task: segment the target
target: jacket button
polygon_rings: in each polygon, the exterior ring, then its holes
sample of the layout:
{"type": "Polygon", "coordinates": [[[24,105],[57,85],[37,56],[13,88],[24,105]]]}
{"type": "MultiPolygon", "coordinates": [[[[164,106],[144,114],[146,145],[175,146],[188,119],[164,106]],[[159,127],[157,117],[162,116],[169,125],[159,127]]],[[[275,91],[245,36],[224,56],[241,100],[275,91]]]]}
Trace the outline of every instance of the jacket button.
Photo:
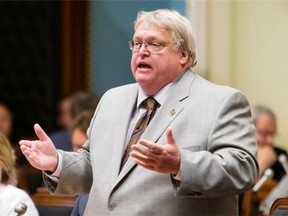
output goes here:
{"type": "Polygon", "coordinates": [[[111,211],[113,211],[115,207],[115,204],[113,203],[109,203],[108,205],[108,209],[111,211]]]}

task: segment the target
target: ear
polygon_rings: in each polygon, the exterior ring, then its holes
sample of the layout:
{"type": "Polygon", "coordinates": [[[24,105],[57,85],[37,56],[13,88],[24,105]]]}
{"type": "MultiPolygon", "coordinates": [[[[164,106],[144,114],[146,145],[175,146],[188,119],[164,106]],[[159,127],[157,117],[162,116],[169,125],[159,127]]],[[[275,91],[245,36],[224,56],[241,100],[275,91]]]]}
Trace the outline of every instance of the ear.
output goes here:
{"type": "Polygon", "coordinates": [[[1,160],[0,163],[0,185],[2,182],[2,176],[3,168],[3,164],[1,160]]]}
{"type": "Polygon", "coordinates": [[[189,60],[189,52],[185,47],[181,52],[180,63],[183,65],[187,64],[189,60]]]}

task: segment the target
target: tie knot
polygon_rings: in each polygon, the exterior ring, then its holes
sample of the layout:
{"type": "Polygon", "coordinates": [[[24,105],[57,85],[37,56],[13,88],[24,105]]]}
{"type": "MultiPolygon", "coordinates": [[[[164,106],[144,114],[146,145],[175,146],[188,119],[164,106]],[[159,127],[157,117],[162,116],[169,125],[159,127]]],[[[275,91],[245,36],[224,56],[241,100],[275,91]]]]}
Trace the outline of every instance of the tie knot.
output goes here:
{"type": "Polygon", "coordinates": [[[148,112],[154,110],[156,106],[157,102],[153,97],[148,97],[146,100],[146,105],[148,112]]]}

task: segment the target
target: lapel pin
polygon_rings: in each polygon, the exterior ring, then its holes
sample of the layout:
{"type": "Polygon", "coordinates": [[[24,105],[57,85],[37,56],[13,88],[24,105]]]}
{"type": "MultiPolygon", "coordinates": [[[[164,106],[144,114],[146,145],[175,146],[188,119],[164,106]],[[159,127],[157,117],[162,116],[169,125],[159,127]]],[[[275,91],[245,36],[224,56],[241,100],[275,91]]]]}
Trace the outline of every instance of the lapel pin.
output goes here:
{"type": "Polygon", "coordinates": [[[171,109],[173,110],[170,110],[169,114],[171,115],[169,116],[172,116],[176,113],[175,109],[171,109]]]}

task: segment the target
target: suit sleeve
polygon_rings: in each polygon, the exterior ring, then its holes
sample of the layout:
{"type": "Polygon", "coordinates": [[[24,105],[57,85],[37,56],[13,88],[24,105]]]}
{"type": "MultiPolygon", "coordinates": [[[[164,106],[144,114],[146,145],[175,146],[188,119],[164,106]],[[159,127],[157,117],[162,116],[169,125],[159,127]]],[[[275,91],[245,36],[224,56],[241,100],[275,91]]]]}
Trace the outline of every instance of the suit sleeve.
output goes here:
{"type": "Polygon", "coordinates": [[[62,194],[80,194],[89,192],[92,184],[92,170],[90,161],[89,156],[89,152],[86,150],[80,150],[80,152],[68,152],[59,150],[63,158],[63,163],[61,172],[58,184],[44,174],[43,175],[43,179],[46,186],[51,193],[62,194]]]}
{"type": "Polygon", "coordinates": [[[215,118],[213,119],[210,131],[206,150],[202,150],[197,152],[189,151],[189,149],[180,149],[181,153],[181,182],[172,179],[177,196],[219,197],[238,194],[252,187],[258,175],[258,166],[255,157],[257,146],[255,136],[255,129],[251,117],[250,107],[244,95],[237,91],[232,91],[226,96],[215,114],[215,118]]]}

